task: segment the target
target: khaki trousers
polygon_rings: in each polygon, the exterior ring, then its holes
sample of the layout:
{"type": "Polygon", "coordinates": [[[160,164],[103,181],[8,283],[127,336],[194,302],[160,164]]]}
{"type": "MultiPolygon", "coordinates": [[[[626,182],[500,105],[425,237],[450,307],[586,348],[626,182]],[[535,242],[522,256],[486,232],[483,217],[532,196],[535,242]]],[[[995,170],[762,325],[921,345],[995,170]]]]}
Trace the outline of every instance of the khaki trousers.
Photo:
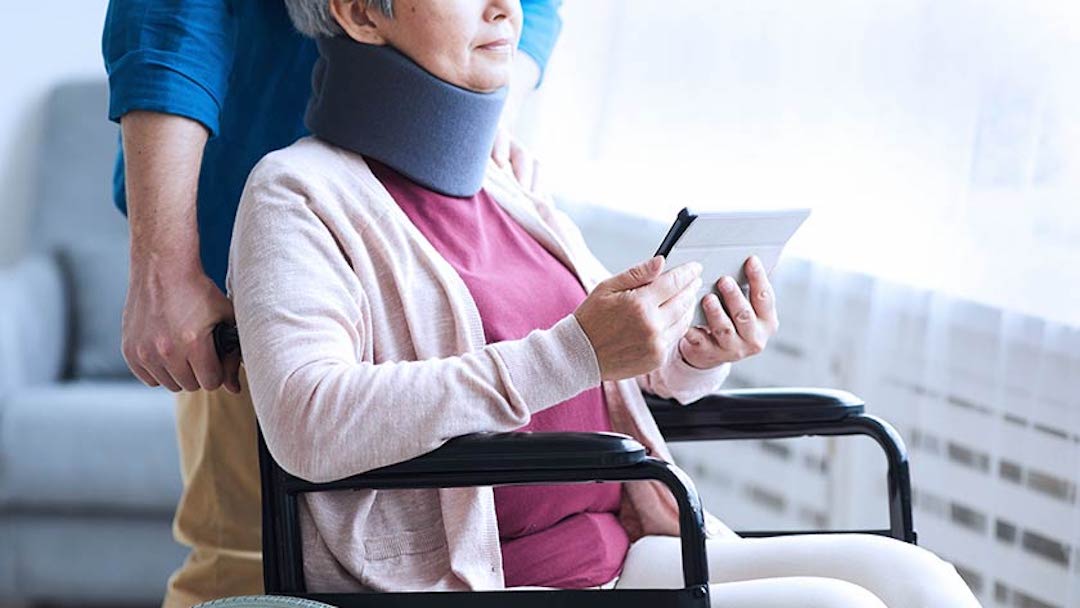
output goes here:
{"type": "Polygon", "coordinates": [[[169,579],[163,608],[186,608],[205,601],[232,596],[259,594],[263,591],[261,557],[261,511],[256,419],[244,371],[241,366],[241,394],[234,395],[223,389],[180,393],[177,400],[177,428],[183,484],[183,491],[173,522],[173,534],[177,541],[192,549],[186,560],[169,579]]]}

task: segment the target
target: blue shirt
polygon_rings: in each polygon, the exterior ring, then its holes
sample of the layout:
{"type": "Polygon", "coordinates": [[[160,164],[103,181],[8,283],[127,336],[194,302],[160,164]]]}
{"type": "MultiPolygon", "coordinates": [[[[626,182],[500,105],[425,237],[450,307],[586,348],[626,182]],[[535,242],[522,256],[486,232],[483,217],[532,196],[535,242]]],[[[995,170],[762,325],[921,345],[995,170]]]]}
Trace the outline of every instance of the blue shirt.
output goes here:
{"type": "MultiPolygon", "coordinates": [[[[318,54],[313,41],[294,31],[283,2],[264,0],[110,0],[101,44],[110,86],[109,119],[117,121],[128,112],[138,110],[155,111],[187,117],[202,123],[211,134],[204,151],[198,185],[197,210],[201,260],[206,273],[224,291],[229,245],[238,202],[249,171],[262,156],[307,134],[302,120],[310,91],[311,69],[318,54]]],[[[557,11],[562,0],[521,0],[525,18],[519,49],[534,58],[543,71],[562,25],[557,11]]],[[[114,171],[114,200],[118,208],[126,214],[122,149],[114,171]]]]}

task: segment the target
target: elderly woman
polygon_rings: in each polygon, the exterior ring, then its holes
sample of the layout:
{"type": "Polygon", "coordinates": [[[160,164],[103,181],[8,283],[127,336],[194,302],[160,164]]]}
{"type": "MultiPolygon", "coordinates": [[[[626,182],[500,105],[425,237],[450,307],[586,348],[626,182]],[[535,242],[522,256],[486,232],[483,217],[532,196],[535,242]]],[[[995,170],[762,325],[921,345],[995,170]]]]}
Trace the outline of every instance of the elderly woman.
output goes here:
{"type": "MultiPolygon", "coordinates": [[[[237,216],[227,280],[244,346],[246,374],[269,449],[287,471],[315,482],[341,478],[420,456],[456,436],[483,431],[618,431],[631,434],[661,458],[671,459],[642,399],[642,389],[688,402],[718,388],[732,362],[760,351],[778,326],[770,285],[757,261],[749,260],[750,300],[727,278],[703,302],[709,326],[689,327],[701,279],[696,264],[666,270],[658,257],[609,278],[568,218],[488,162],[522,18],[516,0],[290,0],[290,12],[299,31],[317,38],[321,54],[306,122],[314,135],[265,157],[250,175],[237,216]]],[[[680,586],[677,510],[669,493],[653,482],[642,483],[326,493],[305,496],[300,505],[306,577],[309,590],[447,590],[539,586],[568,588],[680,586]]],[[[978,605],[952,567],[924,550],[887,539],[849,535],[743,540],[710,516],[709,562],[715,603],[722,606],[969,607],[978,605]]]]}

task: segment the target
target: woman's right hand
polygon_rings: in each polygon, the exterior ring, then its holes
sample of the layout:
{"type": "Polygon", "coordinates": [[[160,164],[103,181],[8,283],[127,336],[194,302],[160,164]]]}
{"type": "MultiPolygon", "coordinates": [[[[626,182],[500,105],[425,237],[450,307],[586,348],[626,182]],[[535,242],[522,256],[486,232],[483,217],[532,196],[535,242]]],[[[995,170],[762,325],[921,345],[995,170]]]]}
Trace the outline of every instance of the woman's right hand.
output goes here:
{"type": "Polygon", "coordinates": [[[693,318],[693,307],[697,302],[696,294],[701,286],[701,265],[696,263],[684,264],[663,272],[665,258],[656,256],[600,283],[577,308],[574,314],[594,348],[603,380],[619,380],[650,372],[661,366],[678,341],[688,330],[693,318]]]}

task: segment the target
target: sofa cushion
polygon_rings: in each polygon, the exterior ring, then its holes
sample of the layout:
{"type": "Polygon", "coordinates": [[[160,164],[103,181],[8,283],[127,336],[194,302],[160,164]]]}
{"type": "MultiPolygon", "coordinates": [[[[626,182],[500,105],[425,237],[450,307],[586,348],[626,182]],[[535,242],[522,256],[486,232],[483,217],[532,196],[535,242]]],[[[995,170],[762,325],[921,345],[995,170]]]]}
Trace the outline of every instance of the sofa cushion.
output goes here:
{"type": "Polygon", "coordinates": [[[29,225],[28,244],[32,250],[58,256],[64,266],[70,301],[72,334],[70,375],[77,377],[121,377],[130,375],[119,351],[120,335],[118,310],[122,310],[127,283],[128,229],[126,218],[115,208],[112,198],[112,181],[118,150],[118,125],[105,120],[108,98],[107,84],[102,78],[87,81],[64,83],[54,88],[44,103],[43,129],[37,155],[33,206],[29,225]]]}
{"type": "Polygon", "coordinates": [[[110,240],[127,242],[127,221],[113,204],[112,181],[118,150],[118,125],[107,120],[108,88],[104,78],[87,81],[63,83],[54,88],[44,102],[41,140],[38,148],[34,179],[34,203],[31,212],[27,244],[34,250],[62,251],[72,244],[110,240]]]}
{"type": "Polygon", "coordinates": [[[67,367],[68,321],[67,299],[62,273],[53,256],[42,254],[24,256],[15,265],[0,270],[0,395],[6,394],[24,385],[54,382],[67,367]]]}
{"type": "Polygon", "coordinates": [[[58,516],[52,513],[6,515],[0,519],[0,598],[28,602],[33,605],[94,606],[143,606],[160,605],[168,577],[182,562],[187,549],[173,541],[169,516],[129,517],[90,515],[58,516]]]}
{"type": "Polygon", "coordinates": [[[181,489],[175,428],[174,396],[163,389],[151,389],[132,381],[81,381],[19,389],[0,402],[0,510],[22,510],[27,507],[66,511],[173,512],[181,489]]]}
{"type": "Polygon", "coordinates": [[[73,320],[73,376],[80,379],[109,378],[133,378],[122,354],[121,347],[122,317],[128,281],[128,246],[127,241],[104,239],[100,241],[70,244],[60,255],[72,296],[73,320]]]}

